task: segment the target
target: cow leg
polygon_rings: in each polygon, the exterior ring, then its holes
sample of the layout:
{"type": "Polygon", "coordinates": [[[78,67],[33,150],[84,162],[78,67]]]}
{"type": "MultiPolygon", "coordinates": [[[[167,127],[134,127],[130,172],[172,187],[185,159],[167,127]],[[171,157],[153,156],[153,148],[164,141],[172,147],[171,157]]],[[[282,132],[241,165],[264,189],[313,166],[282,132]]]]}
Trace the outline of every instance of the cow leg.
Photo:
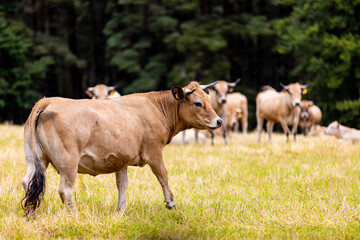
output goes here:
{"type": "Polygon", "coordinates": [[[271,138],[274,124],[274,122],[268,121],[267,124],[268,139],[269,142],[271,142],[271,138]]]}
{"type": "Polygon", "coordinates": [[[211,143],[211,145],[214,145],[214,135],[213,131],[210,131],[211,143]]]}
{"type": "Polygon", "coordinates": [[[226,127],[223,127],[223,134],[224,144],[227,145],[226,131],[226,127]]]}
{"type": "Polygon", "coordinates": [[[198,138],[199,130],[198,129],[194,129],[195,139],[195,143],[198,143],[198,138]]]}
{"type": "Polygon", "coordinates": [[[280,122],[284,132],[285,133],[287,138],[287,143],[289,140],[290,128],[289,130],[287,123],[284,121],[282,121],[280,122]]]}
{"type": "Polygon", "coordinates": [[[297,129],[297,125],[294,124],[292,127],[292,133],[294,137],[294,142],[296,142],[297,129]]]}
{"type": "Polygon", "coordinates": [[[185,139],[186,131],[184,131],[186,130],[182,131],[182,137],[181,146],[184,146],[185,144],[185,139]]]}
{"type": "Polygon", "coordinates": [[[261,134],[263,126],[264,119],[260,117],[257,117],[257,124],[258,138],[257,142],[259,143],[261,139],[261,134]]]}
{"type": "Polygon", "coordinates": [[[175,207],[175,203],[173,199],[173,195],[169,187],[168,182],[168,177],[166,169],[163,162],[162,155],[161,158],[153,159],[152,160],[149,164],[153,173],[154,173],[158,180],[163,190],[164,198],[165,198],[164,202],[166,202],[166,207],[169,209],[173,209],[171,208],[175,207]]]}
{"type": "Polygon", "coordinates": [[[305,129],[304,135],[307,136],[308,136],[308,134],[310,130],[311,126],[310,127],[306,126],[305,129]]]}
{"type": "Polygon", "coordinates": [[[245,117],[244,115],[241,121],[242,121],[242,127],[243,135],[245,135],[246,137],[247,133],[248,123],[246,118],[245,117]]]}
{"type": "Polygon", "coordinates": [[[123,169],[115,173],[116,177],[116,183],[118,190],[118,201],[116,209],[118,211],[125,211],[126,207],[125,198],[125,193],[128,186],[128,182],[127,167],[124,167],[123,169]]]}
{"type": "Polygon", "coordinates": [[[77,174],[77,168],[72,168],[68,167],[65,172],[64,170],[60,172],[61,179],[60,182],[59,190],[59,194],[63,203],[64,203],[67,210],[73,213],[77,213],[77,210],[75,204],[73,200],[73,195],[72,193],[76,178],[77,174]]]}

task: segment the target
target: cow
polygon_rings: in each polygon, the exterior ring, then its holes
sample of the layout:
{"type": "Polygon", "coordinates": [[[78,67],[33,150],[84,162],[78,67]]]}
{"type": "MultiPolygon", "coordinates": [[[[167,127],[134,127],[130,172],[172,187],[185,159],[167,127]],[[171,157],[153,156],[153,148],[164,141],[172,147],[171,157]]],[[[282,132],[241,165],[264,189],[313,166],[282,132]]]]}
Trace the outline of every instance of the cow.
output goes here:
{"type": "Polygon", "coordinates": [[[231,129],[235,128],[235,131],[238,131],[239,127],[239,122],[241,121],[242,130],[244,135],[248,134],[247,133],[248,119],[248,104],[246,96],[242,94],[237,92],[238,93],[229,93],[227,96],[227,101],[226,106],[228,115],[227,124],[227,128],[228,132],[231,129]]]}
{"type": "Polygon", "coordinates": [[[307,136],[309,132],[311,127],[319,124],[321,120],[322,117],[322,113],[319,107],[315,105],[312,101],[305,100],[301,100],[301,110],[300,114],[299,127],[306,137],[307,136]]]}
{"type": "MultiPolygon", "coordinates": [[[[227,99],[227,93],[232,92],[234,87],[239,83],[241,79],[239,78],[234,82],[230,83],[222,80],[218,81],[218,84],[217,84],[211,88],[209,90],[210,101],[211,105],[217,114],[221,117],[223,121],[222,128],[222,133],[224,141],[224,144],[227,145],[226,133],[227,119],[226,105],[227,99]]],[[[212,131],[211,134],[211,144],[214,145],[214,135],[212,131]]]]}
{"type": "Polygon", "coordinates": [[[360,142],[360,130],[359,130],[341,125],[338,121],[334,121],[326,128],[325,133],[327,135],[331,135],[336,137],[340,141],[344,141],[342,140],[356,142],[360,142]]]}
{"type": "Polygon", "coordinates": [[[45,187],[45,171],[50,162],[61,176],[59,194],[66,207],[70,212],[77,213],[72,192],[76,177],[78,173],[93,175],[115,173],[118,196],[117,210],[125,210],[125,192],[128,185],[127,166],[138,166],[142,167],[148,164],[158,180],[162,188],[167,209],[175,208],[175,204],[172,193],[169,188],[167,172],[163,161],[162,150],[178,132],[194,127],[200,129],[215,129],[221,126],[222,120],[211,107],[208,97],[204,90],[214,86],[217,82],[207,85],[200,85],[196,82],[192,82],[185,87],[172,87],[170,91],[132,94],[107,100],[93,100],[87,99],[77,100],[62,98],[43,98],[35,104],[24,128],[24,145],[27,168],[27,172],[22,182],[25,190],[25,196],[21,202],[28,217],[31,217],[40,203],[45,187]]]}
{"type": "Polygon", "coordinates": [[[107,99],[116,97],[120,97],[121,95],[116,91],[114,86],[107,86],[103,84],[99,84],[94,87],[88,87],[86,91],[85,92],[90,98],[95,99],[107,99]]]}
{"type": "Polygon", "coordinates": [[[318,125],[313,125],[310,129],[309,134],[308,132],[308,136],[324,136],[325,134],[326,127],[318,125]]]}
{"type": "Polygon", "coordinates": [[[256,98],[256,116],[257,120],[258,142],[260,142],[264,119],[268,120],[267,125],[267,129],[269,140],[270,142],[274,123],[280,123],[287,137],[287,141],[289,141],[290,130],[287,125],[292,125],[292,133],[294,136],[294,141],[296,141],[296,136],[299,119],[301,100],[301,95],[306,93],[307,89],[307,85],[301,85],[298,83],[294,83],[289,85],[285,85],[281,84],[283,90],[282,92],[278,92],[270,86],[265,86],[261,88],[256,98]]]}
{"type": "Polygon", "coordinates": [[[183,146],[186,144],[191,144],[198,143],[202,144],[206,143],[206,137],[204,133],[202,132],[198,132],[198,130],[196,129],[188,129],[186,130],[181,132],[174,136],[171,141],[170,144],[175,145],[179,145],[183,146]]]}

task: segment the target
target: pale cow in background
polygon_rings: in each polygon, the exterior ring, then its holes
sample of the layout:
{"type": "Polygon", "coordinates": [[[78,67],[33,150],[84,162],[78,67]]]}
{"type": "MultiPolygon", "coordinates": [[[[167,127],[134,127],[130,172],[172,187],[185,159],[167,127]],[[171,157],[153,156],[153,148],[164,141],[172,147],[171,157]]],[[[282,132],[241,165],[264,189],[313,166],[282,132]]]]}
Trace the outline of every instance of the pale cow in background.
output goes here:
{"type": "Polygon", "coordinates": [[[359,130],[352,128],[347,127],[340,124],[339,122],[335,121],[334,121],[326,128],[325,133],[325,134],[334,136],[339,139],[339,141],[345,140],[355,142],[360,142],[360,130],[359,130]]]}
{"type": "Polygon", "coordinates": [[[99,84],[94,87],[89,87],[85,92],[90,98],[95,99],[108,99],[122,96],[116,91],[114,86],[107,86],[103,84],[99,84]]]}
{"type": "Polygon", "coordinates": [[[176,145],[180,145],[182,146],[186,144],[193,144],[198,143],[202,144],[206,143],[206,137],[203,133],[197,129],[188,129],[181,132],[174,136],[170,143],[171,144],[176,145]]]}
{"type": "MultiPolygon", "coordinates": [[[[222,133],[224,141],[224,144],[227,145],[226,133],[227,121],[227,111],[226,107],[227,99],[227,93],[232,92],[234,87],[239,83],[241,79],[239,78],[234,82],[232,83],[220,80],[216,85],[209,89],[210,102],[212,107],[218,115],[222,118],[223,122],[222,127],[222,133]]],[[[214,145],[214,135],[211,131],[211,144],[214,145]]]]}
{"type": "Polygon", "coordinates": [[[287,138],[287,142],[289,139],[289,135],[291,132],[294,136],[294,141],[296,141],[296,136],[299,119],[301,102],[301,95],[306,93],[307,85],[301,85],[298,83],[294,83],[289,85],[285,85],[281,84],[283,88],[283,92],[278,92],[270,86],[265,86],[261,88],[256,98],[256,114],[257,120],[258,142],[260,142],[261,136],[261,132],[263,128],[263,122],[265,118],[268,122],[267,123],[267,129],[269,140],[270,142],[274,123],[280,123],[287,138]],[[288,125],[292,125],[292,131],[290,131],[288,125]]]}
{"type": "Polygon", "coordinates": [[[322,117],[322,113],[319,107],[315,105],[312,101],[305,100],[301,100],[301,111],[300,115],[299,126],[304,135],[307,136],[309,132],[311,127],[314,126],[318,125],[320,122],[322,117]]]}
{"type": "Polygon", "coordinates": [[[308,136],[324,136],[325,134],[326,127],[318,125],[313,125],[310,129],[309,134],[308,132],[308,136]]]}
{"type": "Polygon", "coordinates": [[[237,133],[239,128],[239,123],[241,120],[241,125],[243,134],[245,135],[247,134],[248,120],[248,102],[246,97],[242,94],[237,92],[238,93],[229,93],[227,96],[227,101],[226,105],[228,116],[227,126],[227,130],[229,131],[234,128],[237,133]]]}

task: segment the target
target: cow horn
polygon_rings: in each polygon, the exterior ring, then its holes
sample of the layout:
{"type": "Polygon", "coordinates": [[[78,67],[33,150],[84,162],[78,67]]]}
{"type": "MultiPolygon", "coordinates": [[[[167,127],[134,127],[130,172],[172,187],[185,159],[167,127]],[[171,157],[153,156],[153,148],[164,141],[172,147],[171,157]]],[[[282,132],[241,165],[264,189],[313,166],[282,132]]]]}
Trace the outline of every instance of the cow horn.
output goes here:
{"type": "Polygon", "coordinates": [[[185,89],[185,94],[188,95],[194,92],[196,89],[191,90],[187,89],[185,89]]]}
{"type": "Polygon", "coordinates": [[[115,86],[108,86],[107,89],[108,91],[115,90],[115,86]]]}
{"type": "Polygon", "coordinates": [[[307,89],[307,85],[300,85],[301,89],[307,89]]]}
{"type": "Polygon", "coordinates": [[[290,89],[289,88],[289,86],[285,85],[284,84],[280,82],[280,86],[286,90],[290,89]]]}
{"type": "Polygon", "coordinates": [[[231,83],[227,83],[228,86],[231,87],[235,87],[241,80],[241,78],[238,78],[235,82],[231,83]]]}
{"type": "Polygon", "coordinates": [[[88,89],[87,90],[91,92],[95,91],[94,90],[94,87],[88,87],[88,89]]]}
{"type": "Polygon", "coordinates": [[[200,87],[204,90],[213,86],[217,84],[218,82],[217,80],[216,82],[206,85],[200,85],[200,87]]]}

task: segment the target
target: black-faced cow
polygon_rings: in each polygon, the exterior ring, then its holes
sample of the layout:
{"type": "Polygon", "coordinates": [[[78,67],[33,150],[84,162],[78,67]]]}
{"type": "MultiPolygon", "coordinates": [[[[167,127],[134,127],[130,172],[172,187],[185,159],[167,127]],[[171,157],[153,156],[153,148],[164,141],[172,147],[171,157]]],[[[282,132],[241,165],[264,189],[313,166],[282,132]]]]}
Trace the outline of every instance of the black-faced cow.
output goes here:
{"type": "Polygon", "coordinates": [[[321,120],[322,116],[321,110],[318,106],[314,105],[312,101],[305,100],[301,100],[301,111],[300,115],[299,126],[304,135],[307,136],[312,126],[315,126],[319,124],[321,120]]]}

